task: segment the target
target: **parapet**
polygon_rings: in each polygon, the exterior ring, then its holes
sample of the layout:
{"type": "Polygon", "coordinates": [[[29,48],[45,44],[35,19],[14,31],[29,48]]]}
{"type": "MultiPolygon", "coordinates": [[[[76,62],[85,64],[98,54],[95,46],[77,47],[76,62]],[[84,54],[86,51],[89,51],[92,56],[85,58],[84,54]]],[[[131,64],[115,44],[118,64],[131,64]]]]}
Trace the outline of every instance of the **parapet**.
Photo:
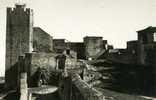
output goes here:
{"type": "Polygon", "coordinates": [[[25,13],[26,14],[31,14],[29,13],[33,12],[33,10],[29,8],[28,7],[27,9],[25,4],[15,4],[15,7],[7,7],[7,13],[9,14],[13,13],[18,12],[20,11],[21,13],[21,11],[25,13]]]}
{"type": "Polygon", "coordinates": [[[78,74],[72,73],[71,76],[72,83],[76,86],[79,91],[83,96],[85,100],[103,100],[104,99],[104,95],[100,92],[87,84],[87,83],[82,80],[78,74]]]}
{"type": "Polygon", "coordinates": [[[22,4],[16,3],[15,6],[17,8],[25,8],[26,4],[22,4]]]}

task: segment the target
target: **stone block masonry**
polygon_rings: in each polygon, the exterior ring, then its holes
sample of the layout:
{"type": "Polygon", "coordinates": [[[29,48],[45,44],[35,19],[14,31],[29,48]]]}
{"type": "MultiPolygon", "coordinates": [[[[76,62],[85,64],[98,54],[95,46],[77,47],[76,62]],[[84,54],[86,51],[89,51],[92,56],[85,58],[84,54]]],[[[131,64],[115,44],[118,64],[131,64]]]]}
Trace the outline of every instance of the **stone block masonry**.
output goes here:
{"type": "Polygon", "coordinates": [[[19,56],[23,56],[25,52],[30,52],[32,51],[32,47],[33,31],[33,11],[31,9],[27,8],[25,8],[25,5],[22,5],[16,4],[15,8],[7,8],[7,18],[6,35],[6,69],[6,76],[5,74],[6,79],[6,83],[7,87],[16,87],[17,83],[17,81],[13,80],[13,78],[15,79],[16,78],[11,76],[19,73],[14,73],[19,71],[15,70],[17,71],[13,71],[14,67],[17,67],[17,63],[18,59],[19,56]]]}

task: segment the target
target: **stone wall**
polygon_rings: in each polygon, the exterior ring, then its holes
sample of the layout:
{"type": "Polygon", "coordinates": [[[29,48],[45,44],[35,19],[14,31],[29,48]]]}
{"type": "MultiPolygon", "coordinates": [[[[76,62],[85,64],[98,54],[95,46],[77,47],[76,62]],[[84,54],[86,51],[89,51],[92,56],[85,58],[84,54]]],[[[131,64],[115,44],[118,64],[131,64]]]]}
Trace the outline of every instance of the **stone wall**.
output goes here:
{"type": "Polygon", "coordinates": [[[51,52],[53,51],[53,42],[52,38],[53,40],[52,36],[51,36],[39,27],[34,27],[33,30],[33,50],[37,52],[48,52],[46,53],[51,52]]]}
{"type": "Polygon", "coordinates": [[[84,37],[84,41],[85,51],[86,59],[91,59],[89,58],[93,59],[94,59],[94,58],[97,54],[103,50],[104,50],[105,47],[102,37],[90,37],[86,36],[88,37],[84,37]]]}
{"type": "Polygon", "coordinates": [[[69,57],[70,56],[66,56],[65,66],[67,66],[64,68],[69,69],[73,69],[77,67],[77,59],[69,57]]]}
{"type": "Polygon", "coordinates": [[[16,5],[16,7],[14,8],[7,8],[7,19],[6,36],[6,70],[6,76],[5,74],[6,80],[6,84],[9,86],[7,87],[11,86],[15,87],[17,84],[15,80],[12,80],[12,76],[11,78],[10,76],[14,75],[15,72],[17,72],[16,68],[12,68],[17,66],[18,57],[24,55],[25,52],[31,52],[32,50],[32,37],[33,19],[32,21],[33,14],[32,10],[28,8],[25,8],[25,5],[16,5]],[[13,71],[14,70],[16,71],[13,71]]]}
{"type": "Polygon", "coordinates": [[[78,74],[71,73],[70,75],[69,73],[69,77],[62,78],[60,82],[59,89],[59,93],[62,100],[104,100],[104,96],[101,94],[103,93],[101,93],[95,89],[91,87],[85,82],[82,80],[78,74]]]}
{"type": "MultiPolygon", "coordinates": [[[[156,46],[155,40],[156,42],[155,38],[156,38],[155,34],[156,30],[156,27],[149,27],[147,28],[136,32],[138,32],[138,43],[139,41],[138,50],[138,63],[143,65],[147,65],[148,64],[148,60],[152,59],[148,57],[150,53],[152,53],[155,49],[155,44],[156,46]]],[[[154,58],[154,55],[153,56],[154,58]]]]}
{"type": "Polygon", "coordinates": [[[115,63],[130,64],[136,64],[137,62],[137,60],[136,55],[128,52],[127,49],[113,49],[111,50],[110,50],[104,55],[106,59],[111,61],[115,63]]]}
{"type": "Polygon", "coordinates": [[[88,83],[91,84],[100,79],[101,77],[102,79],[102,74],[97,71],[97,68],[91,65],[89,65],[87,66],[91,68],[85,68],[83,71],[83,80],[88,83]]]}
{"type": "Polygon", "coordinates": [[[60,53],[61,53],[65,50],[67,46],[66,47],[65,39],[53,39],[53,47],[55,52],[60,53]]]}
{"type": "Polygon", "coordinates": [[[138,40],[139,42],[144,44],[151,43],[155,42],[155,37],[154,33],[156,32],[156,27],[150,27],[152,26],[148,27],[145,29],[137,31],[138,33],[138,40]]]}
{"type": "Polygon", "coordinates": [[[44,52],[37,53],[33,52],[35,53],[26,53],[24,64],[24,67],[27,72],[28,72],[28,76],[29,86],[31,86],[30,84],[34,85],[37,83],[33,83],[31,82],[35,82],[39,81],[37,80],[39,76],[40,75],[37,75],[39,69],[40,71],[40,69],[45,71],[46,73],[45,72],[47,79],[48,83],[52,83],[50,79],[51,79],[51,78],[55,72],[55,71],[60,70],[65,70],[63,69],[70,70],[77,68],[78,70],[77,63],[77,59],[70,57],[72,56],[67,55],[52,53],[42,53],[44,52]]]}
{"type": "MultiPolygon", "coordinates": [[[[51,75],[50,76],[51,72],[55,71],[53,70],[56,70],[57,65],[56,56],[58,56],[57,54],[49,53],[28,53],[26,54],[25,63],[25,67],[27,70],[28,74],[28,78],[29,86],[33,85],[31,86],[35,85],[34,81],[35,82],[39,81],[37,79],[38,76],[39,78],[38,74],[36,77],[37,72],[39,68],[45,70],[46,74],[45,72],[47,78],[49,79],[51,75]]],[[[51,80],[47,80],[48,82],[51,80]]]]}
{"type": "Polygon", "coordinates": [[[69,48],[77,53],[77,58],[80,59],[85,59],[85,54],[84,49],[85,51],[84,43],[82,42],[68,42],[66,43],[69,48]]]}

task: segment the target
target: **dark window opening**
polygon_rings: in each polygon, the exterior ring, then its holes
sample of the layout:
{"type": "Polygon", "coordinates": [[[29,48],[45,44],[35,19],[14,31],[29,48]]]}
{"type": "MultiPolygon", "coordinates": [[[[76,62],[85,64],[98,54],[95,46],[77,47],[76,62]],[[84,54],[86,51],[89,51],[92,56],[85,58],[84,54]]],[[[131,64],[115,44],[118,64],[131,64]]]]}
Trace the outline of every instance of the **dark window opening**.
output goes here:
{"type": "Polygon", "coordinates": [[[67,55],[70,55],[70,50],[68,50],[70,49],[66,50],[67,55]]]}

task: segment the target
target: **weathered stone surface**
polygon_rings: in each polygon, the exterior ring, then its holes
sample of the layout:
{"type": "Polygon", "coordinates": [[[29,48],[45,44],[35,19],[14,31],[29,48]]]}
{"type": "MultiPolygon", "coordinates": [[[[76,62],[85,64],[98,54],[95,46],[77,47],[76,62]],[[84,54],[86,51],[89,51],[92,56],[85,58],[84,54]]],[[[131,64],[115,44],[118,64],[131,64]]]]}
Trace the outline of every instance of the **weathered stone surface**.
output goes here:
{"type": "Polygon", "coordinates": [[[73,58],[69,56],[66,56],[65,66],[67,66],[64,68],[69,69],[74,69],[78,67],[77,64],[77,59],[73,58]]]}
{"type": "Polygon", "coordinates": [[[57,53],[61,53],[65,50],[67,49],[66,42],[65,44],[65,39],[53,39],[53,47],[55,52],[57,53]]]}
{"type": "Polygon", "coordinates": [[[105,47],[102,37],[90,37],[86,36],[88,37],[84,37],[84,41],[85,51],[86,58],[88,59],[92,58],[90,59],[94,59],[95,56],[100,52],[105,49],[105,47]]]}
{"type": "MultiPolygon", "coordinates": [[[[15,8],[7,8],[7,19],[6,36],[6,70],[6,76],[5,74],[6,79],[6,83],[8,86],[9,87],[16,87],[17,83],[17,79],[13,80],[12,81],[13,77],[10,77],[9,74],[12,75],[14,74],[14,72],[18,72],[17,70],[13,72],[10,70],[13,69],[17,69],[12,67],[17,67],[16,62],[17,64],[18,58],[19,56],[24,55],[25,52],[31,52],[32,50],[32,35],[33,21],[32,19],[33,15],[33,11],[31,9],[27,8],[25,8],[25,5],[19,5],[17,4],[15,8]]],[[[16,78],[15,76],[14,78],[16,78]]]]}
{"type": "Polygon", "coordinates": [[[31,83],[32,82],[38,81],[36,79],[38,78],[36,77],[33,78],[33,77],[37,71],[38,69],[39,68],[44,69],[46,71],[47,77],[51,76],[49,74],[56,69],[57,65],[56,57],[58,56],[57,54],[49,53],[30,53],[32,54],[27,53],[26,55],[25,62],[25,67],[27,68],[28,76],[29,76],[28,79],[29,83],[30,81],[29,86],[31,83]]]}
{"type": "Polygon", "coordinates": [[[51,36],[39,27],[34,27],[33,30],[33,50],[37,52],[48,52],[46,53],[51,52],[53,51],[53,42],[52,38],[53,40],[52,36],[51,36]]]}
{"type": "Polygon", "coordinates": [[[78,74],[72,73],[69,72],[68,75],[69,73],[69,77],[64,78],[60,81],[59,90],[60,96],[62,99],[63,100],[76,100],[77,97],[80,100],[104,100],[104,95],[103,97],[102,93],[98,92],[98,91],[91,87],[85,82],[82,80],[78,74]]]}
{"type": "Polygon", "coordinates": [[[85,49],[84,44],[83,42],[67,42],[66,44],[70,49],[71,50],[75,51],[77,54],[77,59],[85,59],[85,51],[84,53],[85,49]]]}

